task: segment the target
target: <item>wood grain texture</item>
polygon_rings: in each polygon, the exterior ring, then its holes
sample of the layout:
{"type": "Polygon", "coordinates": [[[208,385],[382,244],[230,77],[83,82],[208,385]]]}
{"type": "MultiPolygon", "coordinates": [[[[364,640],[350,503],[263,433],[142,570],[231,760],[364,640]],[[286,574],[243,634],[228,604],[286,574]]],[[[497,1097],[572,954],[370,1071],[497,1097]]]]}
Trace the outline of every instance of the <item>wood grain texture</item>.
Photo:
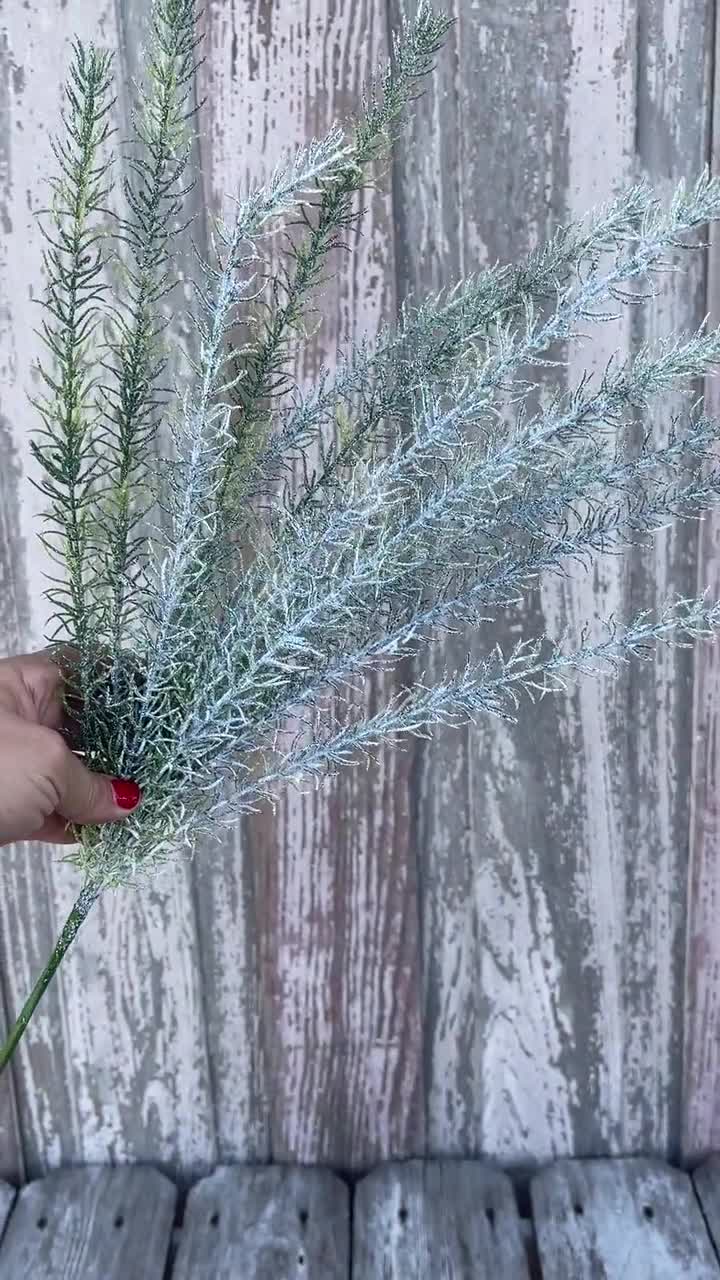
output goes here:
{"type": "MultiPolygon", "coordinates": [[[[194,947],[194,921],[187,872],[169,872],[144,895],[127,892],[107,896],[87,924],[27,1035],[17,1059],[16,1074],[24,1146],[29,1174],[36,1174],[65,1161],[88,1162],[146,1158],[200,1172],[215,1158],[202,1009],[200,969],[194,947]]],[[[116,117],[120,137],[127,137],[129,74],[134,71],[148,5],[88,5],[82,0],[69,0],[57,12],[40,3],[12,7],[3,18],[16,89],[10,135],[12,175],[6,199],[8,223],[3,242],[8,261],[2,287],[12,295],[12,325],[2,327],[2,360],[10,371],[3,384],[3,407],[18,467],[24,478],[36,474],[28,446],[33,419],[26,396],[34,387],[33,363],[39,354],[36,299],[42,290],[41,239],[32,214],[47,202],[46,175],[54,169],[49,143],[59,121],[60,96],[72,35],[98,40],[115,51],[119,72],[116,117]]],[[[78,890],[77,874],[55,862],[52,851],[22,845],[3,851],[0,902],[1,944],[7,1004],[17,1011],[47,957],[78,890]]],[[[17,617],[30,616],[22,629],[3,626],[3,644],[12,650],[40,645],[46,620],[43,572],[49,568],[35,536],[41,498],[24,479],[20,523],[22,552],[16,551],[17,617]]]]}
{"type": "MultiPolygon", "coordinates": [[[[720,1144],[720,1107],[717,1100],[720,1077],[720,939],[717,926],[718,902],[720,898],[720,840],[718,800],[720,793],[720,753],[717,746],[720,727],[720,653],[716,644],[701,644],[696,652],[692,726],[692,773],[690,839],[689,894],[686,939],[682,1152],[685,1159],[696,1160],[720,1144]]],[[[707,590],[713,599],[720,599],[720,520],[716,513],[704,519],[700,528],[697,571],[697,590],[707,590]]],[[[711,242],[706,307],[711,325],[720,324],[720,256],[716,235],[711,242]]],[[[720,44],[716,43],[711,148],[712,171],[720,173],[720,123],[718,97],[718,59],[720,44]]],[[[720,391],[716,378],[710,378],[705,389],[708,411],[716,416],[720,410],[720,391]]],[[[716,41],[720,41],[720,25],[716,31],[716,41]]]]}
{"type": "MultiPolygon", "coordinates": [[[[422,1150],[419,989],[415,869],[408,828],[408,758],[385,752],[376,766],[349,774],[311,794],[283,793],[274,819],[268,815],[245,823],[246,870],[255,869],[252,887],[219,904],[219,923],[207,941],[206,968],[240,975],[220,992],[220,1015],[210,1036],[210,1050],[218,1067],[218,1132],[230,1151],[237,1097],[232,1081],[247,1091],[251,1049],[239,1047],[237,1013],[240,987],[250,981],[246,900],[254,902],[261,981],[262,1058],[269,1109],[270,1149],[276,1159],[360,1167],[393,1152],[422,1150]]],[[[328,5],[322,0],[273,6],[218,0],[207,7],[211,53],[206,70],[210,127],[204,172],[212,205],[261,176],[294,146],[322,133],[359,103],[362,83],[386,48],[385,6],[377,0],[328,5]]],[[[389,193],[367,194],[360,235],[353,237],[354,254],[337,259],[338,276],[323,287],[319,304],[321,325],[294,368],[302,382],[334,360],[337,347],[374,330],[393,307],[393,251],[389,193]]],[[[219,886],[204,883],[198,887],[208,917],[219,886]]]]}
{"type": "Polygon", "coordinates": [[[327,1170],[274,1167],[253,1169],[221,1168],[193,1188],[188,1198],[172,1280],[266,1280],[346,1280],[350,1270],[350,1213],[348,1188],[327,1170]]]}
{"type": "Polygon", "coordinates": [[[453,1280],[494,1280],[498,1274],[517,1280],[529,1280],[519,1216],[510,1180],[499,1171],[468,1161],[436,1161],[429,1163],[413,1160],[378,1168],[356,1186],[353,1209],[353,1280],[434,1280],[441,1276],[453,1280]]]}
{"type": "MultiPolygon", "coordinates": [[[[557,1151],[600,1142],[612,1101],[604,1089],[605,1055],[615,1055],[620,998],[613,963],[612,921],[617,909],[604,868],[602,782],[602,692],[585,690],[585,722],[574,699],[525,709],[519,728],[483,722],[463,735],[442,733],[422,752],[418,842],[421,861],[429,1150],[488,1153],[508,1162],[542,1159],[557,1151]],[[593,726],[593,770],[588,778],[576,763],[584,723],[593,726]],[[586,825],[597,824],[590,852],[586,825]]],[[[626,47],[632,20],[620,5],[590,7],[599,24],[594,34],[588,8],[557,4],[510,4],[498,9],[462,3],[452,8],[457,20],[452,64],[444,66],[445,83],[430,91],[416,128],[412,163],[401,175],[408,286],[418,291],[469,273],[496,259],[518,260],[567,213],[574,149],[582,151],[576,133],[597,112],[613,112],[612,127],[599,129],[605,153],[596,171],[616,177],[632,137],[632,52],[626,47]],[[582,53],[595,58],[593,84],[603,86],[581,103],[570,98],[588,84],[582,53]],[[590,24],[587,42],[576,27],[590,24]]],[[[487,633],[445,644],[432,669],[462,664],[468,651],[479,655],[498,640],[507,649],[522,635],[555,634],[567,618],[569,605],[552,585],[544,596],[534,594],[522,611],[508,612],[487,633]]]]}
{"type": "Polygon", "coordinates": [[[63,1170],[25,1186],[20,1192],[0,1247],[0,1274],[12,1280],[107,1280],[163,1280],[173,1221],[176,1187],[152,1168],[63,1170]]]}
{"type": "MultiPolygon", "coordinates": [[[[21,650],[25,647],[30,630],[30,602],[23,561],[24,551],[21,518],[23,474],[10,416],[17,375],[17,347],[14,329],[17,296],[11,285],[12,255],[8,238],[13,230],[15,161],[15,153],[21,140],[21,104],[24,87],[24,71],[13,57],[7,28],[0,30],[0,275],[0,655],[21,650]]],[[[14,1071],[7,1071],[0,1082],[0,1177],[20,1178],[24,1171],[14,1084],[14,1071]]],[[[0,1036],[4,1036],[9,1023],[8,986],[3,967],[0,971],[0,1036]]]]}
{"type": "Polygon", "coordinates": [[[676,1280],[680,1275],[690,1280],[716,1280],[720,1270],[688,1176],[656,1160],[638,1159],[621,1160],[562,1161],[534,1176],[531,1185],[533,1217],[543,1274],[558,1280],[676,1280]]]}
{"type": "MultiPolygon", "coordinates": [[[[81,35],[90,31],[75,5],[72,14],[59,16],[55,40],[48,40],[49,16],[44,6],[34,5],[3,13],[3,50],[10,75],[3,143],[4,154],[3,211],[0,355],[2,371],[2,547],[3,579],[1,644],[4,655],[40,645],[44,620],[42,608],[43,565],[33,533],[39,498],[26,479],[32,473],[29,440],[30,413],[26,397],[36,386],[31,366],[39,350],[33,332],[37,324],[36,298],[41,286],[40,241],[32,212],[46,202],[37,180],[38,168],[49,167],[48,130],[57,123],[60,100],[60,75],[66,63],[64,41],[73,31],[66,18],[80,24],[81,35]]],[[[0,940],[5,1008],[12,1018],[45,961],[54,940],[57,921],[53,892],[50,850],[36,845],[18,845],[3,849],[0,870],[0,940]]],[[[73,1112],[68,1062],[56,1029],[64,1025],[62,986],[54,983],[32,1036],[36,1069],[43,1080],[29,1081],[27,1049],[13,1064],[25,1149],[40,1145],[51,1160],[72,1145],[69,1120],[73,1112]],[[39,1137],[50,1089],[57,1123],[39,1137]]],[[[38,1169],[30,1154],[29,1167],[38,1169]]]]}
{"type": "MultiPolygon", "coordinates": [[[[558,1152],[666,1151],[678,1143],[681,1069],[677,1010],[682,993],[682,938],[689,765],[687,732],[688,662],[667,654],[616,684],[585,679],[575,691],[523,711],[519,728],[482,724],[465,735],[441,734],[423,751],[418,798],[429,1150],[489,1153],[507,1162],[537,1161],[558,1152]]],[[[599,203],[643,168],[660,186],[700,167],[707,110],[708,15],[704,4],[641,5],[610,0],[574,7],[559,0],[554,4],[454,5],[455,39],[419,112],[414,147],[398,167],[402,287],[417,290],[448,283],[498,258],[514,262],[557,224],[599,203]]],[[[655,553],[545,582],[523,610],[509,611],[487,634],[444,645],[435,665],[458,664],[498,639],[506,649],[521,635],[578,633],[583,623],[612,613],[627,617],[675,589],[692,590],[690,543],[682,533],[660,542],[655,553]]],[[[697,322],[702,314],[702,263],[659,296],[646,329],[623,321],[593,332],[593,347],[571,355],[569,382],[648,336],[697,322]]]]}
{"type": "MultiPolygon", "coordinates": [[[[621,1150],[663,1153],[678,1156],[682,1123],[684,962],[687,921],[687,844],[690,819],[691,763],[692,651],[657,650],[653,663],[632,668],[619,692],[625,696],[615,702],[618,778],[625,797],[624,840],[626,853],[624,938],[621,998],[626,1011],[621,1150]]],[[[646,0],[639,6],[636,146],[640,173],[648,176],[660,194],[668,194],[681,178],[693,180],[707,159],[711,94],[710,73],[713,27],[712,8],[705,1],[655,4],[646,0]]],[[[691,522],[674,526],[655,540],[655,551],[638,553],[628,560],[624,611],[658,607],[671,594],[691,595],[695,593],[698,527],[691,522]]],[[[698,326],[706,313],[707,256],[702,252],[684,256],[682,272],[660,278],[656,300],[635,312],[634,345],[698,326]]],[[[688,409],[677,396],[652,411],[654,438],[666,439],[672,412],[688,409]]],[[[700,645],[696,656],[701,665],[707,660],[709,645],[700,645]]]]}

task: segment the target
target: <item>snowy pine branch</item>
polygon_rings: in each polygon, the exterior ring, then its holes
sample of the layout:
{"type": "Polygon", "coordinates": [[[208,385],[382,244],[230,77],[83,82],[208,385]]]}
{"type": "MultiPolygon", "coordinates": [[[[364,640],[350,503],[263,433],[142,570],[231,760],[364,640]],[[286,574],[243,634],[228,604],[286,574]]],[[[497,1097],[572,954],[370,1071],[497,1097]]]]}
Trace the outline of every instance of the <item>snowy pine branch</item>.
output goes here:
{"type": "Polygon", "coordinates": [[[697,382],[719,363],[720,334],[705,327],[649,346],[564,390],[543,390],[538,374],[565,366],[570,345],[592,342],[592,327],[630,305],[647,305],[657,272],[677,269],[678,249],[696,245],[698,229],[720,217],[720,183],[706,172],[663,204],[646,184],[634,185],[583,221],[561,229],[521,264],[496,264],[443,293],[408,303],[373,343],[364,340],[302,393],[293,383],[287,359],[329,254],[357,223],[359,191],[390,146],[449,26],[424,3],[398,36],[347,137],[339,129],[299,150],[215,221],[208,254],[201,255],[191,318],[197,338],[186,391],[167,398],[159,389],[164,360],[160,305],[174,278],[176,233],[191,175],[188,133],[197,45],[193,0],[157,0],[125,191],[128,212],[113,231],[128,258],[124,297],[108,299],[100,275],[106,246],[93,239],[105,199],[106,169],[95,153],[106,141],[111,68],[103,55],[78,49],[69,94],[45,328],[52,358],[37,457],[65,554],[63,637],[79,648],[84,666],[83,750],[95,768],[137,780],[144,802],[124,824],[82,829],[72,859],[96,888],[136,881],[287,781],[320,775],[395,738],[486,714],[515,716],[523,696],[545,696],[567,678],[604,672],[660,643],[682,643],[717,630],[718,604],[704,599],[672,601],[656,616],[609,624],[601,640],[539,637],[504,655],[493,646],[493,624],[543,576],[590,564],[677,519],[697,518],[716,504],[720,474],[712,459],[719,428],[697,401],[697,382]],[[347,695],[372,671],[416,659],[464,625],[479,630],[487,656],[429,686],[418,680],[367,718],[347,695]],[[265,299],[265,239],[299,222],[301,231],[265,299]],[[159,500],[165,519],[146,544],[135,530],[145,490],[159,500]],[[149,453],[160,407],[171,429],[172,452],[152,474],[149,453]],[[101,306],[116,322],[116,339],[100,361],[89,345],[101,306]],[[685,397],[669,434],[658,440],[652,420],[669,391],[685,397]],[[81,178],[87,195],[73,204],[70,176],[81,178]],[[110,394],[96,407],[99,366],[110,394]],[[244,562],[236,554],[239,532],[251,542],[244,562]],[[104,530],[104,553],[92,542],[104,530]],[[300,465],[300,485],[287,478],[300,465]]]}

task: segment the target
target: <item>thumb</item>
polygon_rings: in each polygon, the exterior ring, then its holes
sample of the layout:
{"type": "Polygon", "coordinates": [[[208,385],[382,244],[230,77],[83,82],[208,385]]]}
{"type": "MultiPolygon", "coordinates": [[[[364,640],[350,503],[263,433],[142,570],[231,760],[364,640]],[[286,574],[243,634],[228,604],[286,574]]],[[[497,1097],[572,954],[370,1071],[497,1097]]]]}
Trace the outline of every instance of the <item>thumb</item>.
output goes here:
{"type": "Polygon", "coordinates": [[[123,780],[92,772],[68,749],[64,755],[55,778],[60,798],[55,810],[64,818],[75,823],[92,824],[116,821],[128,817],[130,812],[136,808],[141,798],[140,788],[132,781],[123,780]]]}

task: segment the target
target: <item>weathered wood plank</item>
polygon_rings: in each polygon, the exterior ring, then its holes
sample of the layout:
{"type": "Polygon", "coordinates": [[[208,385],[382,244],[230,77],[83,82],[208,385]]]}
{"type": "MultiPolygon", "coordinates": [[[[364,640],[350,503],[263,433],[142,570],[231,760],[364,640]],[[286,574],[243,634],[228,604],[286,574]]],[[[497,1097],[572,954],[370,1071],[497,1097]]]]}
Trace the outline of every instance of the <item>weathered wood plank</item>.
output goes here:
{"type": "MultiPolygon", "coordinates": [[[[215,1157],[205,1053],[199,966],[194,951],[194,924],[187,874],[170,872],[145,893],[119,893],[106,899],[85,926],[59,980],[54,982],[18,1056],[18,1093],[28,1168],[34,1175],[63,1161],[88,1162],[147,1158],[201,1172],[215,1157]]],[[[11,163],[4,242],[3,291],[12,297],[12,325],[2,325],[3,412],[9,428],[19,476],[36,475],[29,449],[29,433],[33,417],[26,396],[34,387],[32,368],[38,353],[36,299],[42,289],[41,240],[32,212],[47,204],[46,174],[55,170],[48,143],[59,124],[62,85],[72,36],[99,40],[117,53],[119,75],[116,117],[120,137],[127,137],[128,77],[144,34],[141,18],[150,10],[145,0],[124,8],[108,0],[99,5],[73,0],[56,10],[34,1],[3,14],[16,94],[10,135],[11,163]],[[123,9],[128,28],[117,25],[123,9]]],[[[44,962],[78,889],[77,874],[53,861],[50,851],[22,845],[2,852],[3,891],[0,895],[0,944],[8,1005],[17,1011],[44,962]]],[[[41,596],[48,564],[35,537],[41,498],[24,479],[20,510],[20,537],[25,541],[16,577],[22,633],[6,636],[10,644],[31,648],[41,643],[47,610],[41,596]]]]}
{"type": "MultiPolygon", "coordinates": [[[[23,650],[30,627],[30,604],[23,564],[23,548],[20,513],[22,476],[9,418],[13,386],[16,374],[16,353],[14,333],[16,299],[10,283],[11,266],[8,237],[13,228],[14,143],[22,126],[21,103],[24,86],[24,71],[13,58],[7,30],[0,31],[0,221],[0,656],[23,650]]],[[[0,1082],[0,1177],[20,1178],[24,1172],[12,1071],[7,1071],[0,1082]]],[[[0,1036],[5,1036],[8,1020],[8,990],[3,966],[0,970],[0,1036]]]]}
{"type": "MultiPolygon", "coordinates": [[[[244,825],[249,859],[236,873],[245,876],[254,865],[255,884],[227,901],[213,901],[218,885],[197,884],[207,918],[219,904],[220,916],[207,942],[206,970],[247,975],[249,962],[245,900],[255,902],[262,981],[262,1053],[269,1093],[271,1149],[276,1159],[349,1165],[364,1165],[395,1150],[416,1151],[422,1148],[419,987],[415,869],[408,828],[410,757],[386,752],[376,767],[351,773],[305,797],[289,790],[280,797],[277,817],[263,816],[244,825]]],[[[358,104],[363,80],[386,47],[385,5],[379,0],[345,0],[329,8],[324,0],[270,7],[226,0],[209,6],[211,144],[205,168],[212,203],[259,177],[294,146],[319,133],[358,104]]],[[[336,347],[373,330],[393,306],[393,253],[388,186],[367,195],[361,235],[353,236],[353,254],[338,261],[339,276],[322,289],[319,333],[305,347],[295,367],[303,382],[334,358],[336,347]]],[[[232,1150],[232,1124],[241,1093],[233,1090],[233,1079],[247,1095],[249,1059],[237,1056],[237,986],[228,978],[219,993],[221,1015],[210,1026],[210,1049],[219,1078],[218,1123],[221,1144],[232,1150]]]]}
{"type": "Polygon", "coordinates": [[[673,1280],[680,1275],[690,1280],[716,1280],[720,1270],[688,1176],[656,1160],[633,1158],[622,1160],[561,1161],[537,1174],[531,1182],[533,1218],[543,1274],[558,1280],[673,1280]]]}
{"type": "Polygon", "coordinates": [[[172,1280],[234,1280],[242,1274],[243,1280],[296,1280],[304,1275],[322,1280],[348,1280],[350,1263],[350,1213],[348,1188],[328,1170],[273,1167],[249,1169],[221,1168],[192,1188],[188,1198],[172,1280]]]}
{"type": "MultiPolygon", "coordinates": [[[[3,44],[10,75],[7,126],[3,131],[4,165],[2,236],[0,354],[2,373],[2,449],[3,461],[1,485],[3,588],[0,642],[3,655],[33,648],[42,642],[43,561],[33,533],[39,498],[25,480],[31,465],[28,434],[31,415],[26,396],[33,387],[32,363],[39,351],[33,333],[38,321],[35,300],[41,286],[40,242],[32,211],[47,203],[37,181],[38,168],[50,169],[48,134],[58,119],[60,77],[66,62],[63,43],[79,16],[77,3],[58,17],[53,39],[48,38],[50,16],[44,6],[32,4],[3,14],[3,44]]],[[[55,919],[49,849],[35,845],[20,844],[2,850],[2,892],[0,896],[0,943],[5,1003],[9,1017],[14,1016],[54,943],[55,919]]],[[[55,983],[46,997],[42,1021],[33,1036],[35,1064],[42,1058],[59,1123],[39,1141],[50,1159],[67,1143],[67,1118],[73,1111],[67,1076],[68,1064],[49,1029],[62,1025],[61,986],[55,983]]],[[[32,1106],[37,1102],[37,1130],[48,1095],[28,1067],[27,1050],[14,1063],[23,1129],[33,1129],[32,1106]]],[[[30,1171],[38,1171],[30,1150],[30,1171]]]]}
{"type": "MultiPolygon", "coordinates": [[[[678,1139],[681,1066],[675,1009],[679,998],[688,766],[684,720],[688,705],[687,661],[666,653],[619,683],[585,680],[574,692],[522,710],[519,728],[482,724],[467,734],[443,733],[421,751],[419,810],[430,1150],[489,1153],[509,1163],[567,1153],[666,1148],[678,1139]]],[[[567,218],[579,215],[633,177],[638,163],[658,181],[696,172],[702,154],[708,24],[704,3],[643,6],[631,0],[480,6],[458,2],[452,60],[420,106],[414,148],[403,152],[397,180],[403,290],[441,285],[496,259],[515,260],[567,218]]],[[[614,611],[622,618],[678,587],[691,590],[687,537],[673,533],[648,555],[603,564],[594,574],[550,581],[481,637],[444,644],[434,667],[457,664],[498,639],[507,649],[520,635],[557,634],[614,611]]],[[[650,326],[634,330],[625,319],[593,333],[593,347],[572,355],[569,382],[648,335],[694,323],[701,314],[702,265],[662,290],[650,326]]]]}
{"type": "Polygon", "coordinates": [[[708,1230],[717,1252],[720,1257],[720,1154],[715,1153],[711,1156],[698,1168],[692,1174],[692,1179],[695,1190],[700,1202],[708,1230]]]}
{"type": "MultiPolygon", "coordinates": [[[[614,778],[622,822],[624,854],[624,929],[621,974],[623,1014],[623,1063],[616,1093],[621,1102],[620,1124],[613,1150],[677,1155],[682,1125],[683,1025],[676,1011],[683,1006],[683,993],[688,893],[687,844],[690,815],[692,652],[657,649],[652,663],[633,666],[613,699],[614,778]]],[[[703,0],[642,1],[638,8],[636,140],[639,171],[648,176],[659,193],[668,196],[679,179],[698,176],[707,157],[711,92],[712,15],[703,0]]],[[[625,615],[643,608],[657,609],[670,594],[692,595],[696,589],[698,525],[677,523],[654,540],[654,549],[627,556],[623,608],[625,615]]],[[[656,300],[634,312],[633,344],[696,328],[706,313],[705,293],[708,263],[704,252],[682,257],[683,271],[658,278],[656,300]]],[[[688,410],[688,400],[673,397],[652,409],[653,436],[660,444],[667,438],[672,412],[688,410]]],[[[705,647],[698,650],[698,661],[705,662],[705,647]]]]}
{"type": "MultiPolygon", "coordinates": [[[[684,1067],[682,1150],[684,1159],[694,1160],[720,1146],[720,977],[720,940],[717,927],[717,905],[720,894],[720,859],[718,855],[718,797],[720,793],[720,752],[717,745],[720,728],[720,651],[716,644],[701,643],[696,649],[692,733],[692,784],[691,791],[689,897],[685,944],[686,962],[684,1013],[684,1067]]],[[[699,534],[697,586],[700,591],[707,589],[712,599],[720,599],[720,520],[716,513],[703,519],[699,534]]],[[[720,324],[720,250],[716,231],[711,240],[706,308],[711,326],[720,324]]],[[[714,98],[712,116],[711,163],[714,174],[720,172],[720,24],[716,29],[714,98]]],[[[720,389],[717,378],[709,378],[705,390],[708,411],[716,416],[720,410],[720,389]]]]}
{"type": "MultiPolygon", "coordinates": [[[[193,896],[198,925],[207,1047],[212,1086],[218,1162],[267,1160],[270,1154],[269,1098],[264,1055],[258,936],[260,923],[255,896],[253,850],[240,823],[225,834],[222,844],[214,842],[199,850],[192,866],[193,896]]],[[[204,61],[198,75],[197,98],[203,105],[198,118],[200,177],[198,188],[203,210],[201,216],[229,214],[225,196],[258,179],[262,172],[261,148],[248,147],[252,130],[234,136],[232,123],[239,108],[243,119],[256,91],[250,71],[240,74],[237,62],[239,54],[232,9],[227,3],[206,5],[201,19],[204,61]],[[237,143],[237,155],[223,150],[223,140],[227,134],[237,143]]],[[[252,22],[248,14],[241,19],[256,33],[258,14],[252,22]]]]}
{"type": "Polygon", "coordinates": [[[137,1168],[63,1170],[25,1186],[20,1192],[0,1247],[0,1274],[14,1280],[31,1276],[35,1280],[129,1280],[162,1280],[171,1235],[176,1195],[175,1187],[155,1169],[137,1168]]]}
{"type": "MultiPolygon", "coordinates": [[[[538,708],[524,707],[518,729],[485,721],[466,733],[438,733],[421,754],[418,836],[422,866],[429,1149],[462,1153],[483,1151],[508,1162],[541,1158],[599,1140],[610,1101],[603,1097],[605,1038],[593,1022],[601,1002],[614,1011],[606,1026],[615,1058],[620,995],[613,974],[601,972],[596,942],[615,912],[604,867],[602,803],[594,784],[603,774],[594,737],[596,767],[589,780],[574,762],[582,726],[577,705],[548,700],[538,708]],[[591,858],[587,846],[593,822],[597,823],[591,858]],[[582,1116],[588,1120],[585,1134],[576,1132],[582,1116]]],[[[575,158],[588,143],[581,132],[601,118],[595,171],[613,177],[625,169],[633,132],[632,58],[626,47],[631,18],[617,5],[568,6],[560,0],[550,5],[511,3],[500,8],[457,4],[452,62],[439,58],[440,80],[421,105],[412,154],[400,175],[406,286],[415,290],[450,282],[497,259],[516,261],[566,216],[575,158]],[[606,20],[592,39],[592,20],[602,9],[606,20]],[[569,101],[585,85],[585,101],[569,101]],[[579,39],[583,22],[589,26],[587,41],[579,39]],[[585,64],[595,58],[591,82],[585,64]]],[[[569,610],[551,589],[549,599],[533,593],[522,610],[508,611],[488,633],[444,643],[430,670],[462,663],[468,650],[479,655],[497,640],[507,649],[521,636],[559,630],[569,610]]],[[[602,712],[604,691],[586,692],[587,712],[602,712]]]]}
{"type": "Polygon", "coordinates": [[[15,1189],[11,1186],[5,1183],[0,1183],[0,1240],[2,1240],[3,1233],[16,1195],[15,1189]]]}
{"type": "Polygon", "coordinates": [[[529,1275],[517,1206],[510,1179],[501,1172],[471,1161],[411,1161],[380,1167],[360,1182],[355,1190],[353,1220],[353,1280],[434,1280],[441,1276],[459,1280],[494,1280],[499,1274],[514,1280],[528,1280],[529,1275]]]}

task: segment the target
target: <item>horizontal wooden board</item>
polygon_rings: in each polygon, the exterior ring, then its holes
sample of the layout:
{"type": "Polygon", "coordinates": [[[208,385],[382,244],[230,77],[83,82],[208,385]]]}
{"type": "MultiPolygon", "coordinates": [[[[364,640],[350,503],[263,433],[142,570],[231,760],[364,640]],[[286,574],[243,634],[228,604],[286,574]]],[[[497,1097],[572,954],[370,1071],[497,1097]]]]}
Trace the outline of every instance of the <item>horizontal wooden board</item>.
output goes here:
{"type": "Polygon", "coordinates": [[[717,1280],[720,1270],[689,1176],[656,1160],[633,1158],[622,1160],[562,1161],[536,1174],[531,1183],[532,1211],[543,1273],[555,1280],[661,1280],[717,1280]]]}
{"type": "Polygon", "coordinates": [[[40,1181],[27,1184],[19,1194],[0,1248],[0,1275],[19,1280],[23,1276],[37,1280],[123,1280],[163,1280],[173,1223],[176,1188],[156,1170],[139,1168],[115,1169],[90,1168],[58,1171],[40,1181]]]}
{"type": "Polygon", "coordinates": [[[221,1168],[195,1186],[189,1195],[183,1219],[179,1247],[173,1271],[173,1280],[260,1280],[301,1280],[305,1276],[325,1280],[347,1280],[350,1264],[350,1213],[348,1188],[327,1170],[274,1167],[260,1168],[221,1168]]]}
{"type": "Polygon", "coordinates": [[[499,1171],[474,1162],[460,1160],[424,1162],[414,1160],[380,1167],[359,1183],[355,1191],[353,1219],[353,1280],[435,1280],[442,1275],[458,1280],[495,1280],[498,1274],[517,1280],[529,1280],[522,1233],[514,1194],[509,1178],[499,1171]]]}

